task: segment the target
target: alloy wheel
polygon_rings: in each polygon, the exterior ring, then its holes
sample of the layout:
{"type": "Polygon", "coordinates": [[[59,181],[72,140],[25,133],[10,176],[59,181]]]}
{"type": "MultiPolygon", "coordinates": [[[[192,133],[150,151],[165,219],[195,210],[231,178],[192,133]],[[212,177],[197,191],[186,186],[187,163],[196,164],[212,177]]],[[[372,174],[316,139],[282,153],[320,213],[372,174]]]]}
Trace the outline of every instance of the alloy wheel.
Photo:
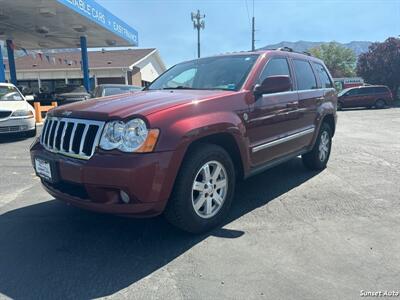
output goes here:
{"type": "Polygon", "coordinates": [[[327,131],[323,131],[321,134],[320,138],[319,151],[319,158],[321,162],[324,162],[327,158],[329,154],[330,141],[329,134],[327,131]]]}
{"type": "Polygon", "coordinates": [[[222,207],[227,196],[228,184],[227,172],[224,166],[219,161],[209,161],[202,166],[196,175],[192,187],[192,204],[196,214],[202,218],[208,219],[216,215],[222,207]]]}

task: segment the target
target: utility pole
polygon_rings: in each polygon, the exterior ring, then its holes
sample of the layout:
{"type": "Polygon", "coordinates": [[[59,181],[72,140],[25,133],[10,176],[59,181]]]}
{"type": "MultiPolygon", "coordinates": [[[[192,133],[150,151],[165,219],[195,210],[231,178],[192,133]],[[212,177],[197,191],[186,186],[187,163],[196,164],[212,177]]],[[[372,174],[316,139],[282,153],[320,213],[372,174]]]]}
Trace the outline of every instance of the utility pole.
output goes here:
{"type": "Polygon", "coordinates": [[[252,20],[252,51],[255,51],[255,18],[253,15],[252,20]]]}
{"type": "Polygon", "coordinates": [[[197,13],[192,12],[191,15],[191,19],[193,23],[194,29],[197,29],[198,41],[198,45],[197,43],[198,49],[198,58],[200,58],[200,30],[205,28],[205,22],[203,19],[205,18],[205,14],[201,15],[199,10],[197,10],[197,13]]]}

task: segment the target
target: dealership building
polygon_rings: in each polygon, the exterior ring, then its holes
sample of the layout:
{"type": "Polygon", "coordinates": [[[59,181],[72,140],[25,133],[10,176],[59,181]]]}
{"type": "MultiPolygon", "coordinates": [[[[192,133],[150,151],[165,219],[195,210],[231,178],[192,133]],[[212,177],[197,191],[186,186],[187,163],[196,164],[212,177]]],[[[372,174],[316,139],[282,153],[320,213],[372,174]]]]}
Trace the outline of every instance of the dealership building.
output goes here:
{"type": "MultiPolygon", "coordinates": [[[[88,52],[89,70],[90,83],[91,89],[100,84],[127,84],[139,86],[145,86],[159,76],[166,69],[157,49],[151,49],[104,50],[88,52]]],[[[51,60],[38,56],[34,57],[30,55],[19,57],[15,59],[18,86],[27,87],[35,93],[39,91],[52,92],[58,87],[65,86],[66,84],[79,85],[83,85],[83,81],[81,61],[81,54],[79,50],[72,50],[65,52],[57,52],[51,54],[51,60]]],[[[10,80],[10,73],[6,69],[6,78],[10,80]]]]}

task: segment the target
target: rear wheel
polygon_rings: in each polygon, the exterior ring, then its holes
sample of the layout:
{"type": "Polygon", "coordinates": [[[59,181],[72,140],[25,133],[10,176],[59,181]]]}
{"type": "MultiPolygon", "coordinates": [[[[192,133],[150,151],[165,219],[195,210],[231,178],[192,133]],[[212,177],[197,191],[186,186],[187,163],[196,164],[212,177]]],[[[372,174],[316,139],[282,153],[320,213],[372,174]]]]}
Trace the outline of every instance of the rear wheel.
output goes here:
{"type": "Polygon", "coordinates": [[[325,168],[329,159],[330,154],[331,150],[332,140],[332,130],[328,124],[324,122],[321,126],[321,128],[314,146],[312,150],[306,154],[302,155],[303,162],[306,167],[312,170],[321,170],[325,168]]]}
{"type": "Polygon", "coordinates": [[[235,180],[235,170],[231,159],[228,153],[222,148],[218,146],[209,144],[201,144],[189,153],[185,158],[175,183],[174,190],[165,210],[165,216],[168,221],[177,227],[185,231],[193,233],[199,233],[207,231],[213,228],[222,222],[227,216],[234,196],[235,180]]]}
{"type": "Polygon", "coordinates": [[[338,111],[342,111],[343,107],[342,108],[342,104],[343,103],[339,102],[337,104],[337,109],[338,111]]]}
{"type": "Polygon", "coordinates": [[[382,99],[378,99],[375,103],[375,108],[379,109],[383,109],[384,108],[386,104],[384,100],[382,99]]]}

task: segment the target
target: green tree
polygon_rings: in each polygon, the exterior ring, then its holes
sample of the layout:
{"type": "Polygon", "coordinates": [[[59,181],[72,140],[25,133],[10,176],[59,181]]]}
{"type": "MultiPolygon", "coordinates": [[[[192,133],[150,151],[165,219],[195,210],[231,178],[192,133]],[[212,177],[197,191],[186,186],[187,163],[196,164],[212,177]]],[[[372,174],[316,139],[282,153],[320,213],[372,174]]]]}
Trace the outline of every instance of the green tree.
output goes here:
{"type": "Polygon", "coordinates": [[[382,43],[374,43],[369,47],[369,51],[360,55],[357,65],[357,74],[365,79],[365,81],[371,84],[381,84],[386,85],[391,89],[394,96],[396,96],[400,85],[400,39],[391,37],[382,43]]]}
{"type": "Polygon", "coordinates": [[[309,51],[312,55],[323,60],[333,77],[350,77],[355,75],[356,57],[355,53],[350,49],[344,47],[335,42],[331,42],[311,49],[309,51]]]}

